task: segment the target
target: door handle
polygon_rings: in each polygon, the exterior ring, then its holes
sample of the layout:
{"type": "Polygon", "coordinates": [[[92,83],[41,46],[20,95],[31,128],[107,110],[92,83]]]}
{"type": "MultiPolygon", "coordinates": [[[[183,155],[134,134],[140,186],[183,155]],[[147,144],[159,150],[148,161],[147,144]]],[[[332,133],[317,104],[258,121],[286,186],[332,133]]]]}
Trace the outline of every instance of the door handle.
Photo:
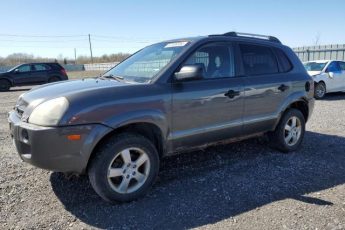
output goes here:
{"type": "Polygon", "coordinates": [[[279,90],[282,92],[287,91],[285,90],[289,89],[289,86],[288,86],[284,84],[283,84],[279,86],[278,89],[279,90]]]}
{"type": "Polygon", "coordinates": [[[229,90],[229,91],[224,94],[226,96],[230,98],[234,98],[235,96],[239,96],[240,95],[240,91],[229,90]]]}

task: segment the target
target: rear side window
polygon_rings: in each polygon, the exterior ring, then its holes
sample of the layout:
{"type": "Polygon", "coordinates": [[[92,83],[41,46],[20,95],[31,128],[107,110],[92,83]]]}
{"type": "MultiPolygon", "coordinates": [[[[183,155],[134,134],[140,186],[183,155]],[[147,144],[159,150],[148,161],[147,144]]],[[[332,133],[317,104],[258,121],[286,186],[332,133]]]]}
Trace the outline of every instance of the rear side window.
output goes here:
{"type": "Polygon", "coordinates": [[[38,71],[42,71],[47,70],[50,68],[45,65],[41,64],[35,64],[34,66],[34,70],[38,71]]]}
{"type": "Polygon", "coordinates": [[[58,70],[62,69],[62,66],[60,64],[56,63],[50,63],[49,65],[54,69],[58,69],[58,70]]]}
{"type": "Polygon", "coordinates": [[[240,44],[240,49],[242,54],[242,58],[245,72],[245,74],[250,76],[253,75],[273,74],[279,72],[278,68],[278,64],[275,56],[271,49],[272,48],[267,47],[254,45],[240,44]]]}
{"type": "Polygon", "coordinates": [[[275,52],[279,63],[280,64],[281,72],[287,72],[291,70],[292,69],[292,65],[290,61],[286,55],[281,49],[275,48],[275,52]]]}

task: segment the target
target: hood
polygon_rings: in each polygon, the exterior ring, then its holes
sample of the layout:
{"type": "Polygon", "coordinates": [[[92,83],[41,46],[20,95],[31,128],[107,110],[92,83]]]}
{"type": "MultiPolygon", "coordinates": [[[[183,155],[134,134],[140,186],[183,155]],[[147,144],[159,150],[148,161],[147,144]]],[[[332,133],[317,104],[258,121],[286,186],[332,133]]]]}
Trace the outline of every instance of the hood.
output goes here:
{"type": "Polygon", "coordinates": [[[307,71],[310,76],[314,76],[319,75],[323,72],[321,71],[307,71]]]}
{"type": "Polygon", "coordinates": [[[75,94],[86,91],[98,89],[101,90],[106,88],[119,87],[119,86],[128,85],[128,83],[124,83],[111,79],[101,79],[87,78],[89,79],[78,80],[74,80],[59,82],[52,83],[43,85],[36,87],[25,93],[21,97],[25,102],[29,103],[35,100],[39,100],[44,101],[58,97],[72,95],[70,94],[75,94]]]}
{"type": "Polygon", "coordinates": [[[124,83],[111,79],[99,79],[87,78],[89,79],[77,80],[72,80],[68,81],[58,82],[47,84],[32,88],[31,90],[23,94],[19,97],[15,107],[15,109],[24,112],[23,119],[25,120],[36,106],[41,103],[45,101],[59,97],[65,97],[68,99],[73,96],[88,92],[95,91],[99,92],[106,91],[107,88],[113,91],[112,88],[130,85],[129,83],[124,83]]]}

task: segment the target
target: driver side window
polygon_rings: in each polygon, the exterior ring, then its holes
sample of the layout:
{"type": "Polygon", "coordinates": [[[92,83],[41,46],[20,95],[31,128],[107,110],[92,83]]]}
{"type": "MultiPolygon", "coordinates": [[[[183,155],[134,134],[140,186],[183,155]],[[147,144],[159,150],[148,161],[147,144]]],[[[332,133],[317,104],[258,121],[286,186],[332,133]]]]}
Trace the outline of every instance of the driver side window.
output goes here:
{"type": "Polygon", "coordinates": [[[27,72],[31,71],[31,66],[29,65],[23,65],[17,68],[18,70],[18,72],[22,73],[23,72],[27,72]]]}
{"type": "Polygon", "coordinates": [[[334,62],[331,62],[327,68],[327,72],[337,72],[341,71],[340,67],[338,62],[332,61],[334,62]]]}
{"type": "Polygon", "coordinates": [[[339,62],[340,68],[342,71],[345,71],[345,62],[339,62]]]}
{"type": "Polygon", "coordinates": [[[232,47],[226,44],[219,43],[212,44],[206,45],[200,48],[194,53],[185,61],[184,65],[200,65],[203,69],[205,79],[211,79],[231,77],[235,75],[234,67],[233,54],[232,47]]]}

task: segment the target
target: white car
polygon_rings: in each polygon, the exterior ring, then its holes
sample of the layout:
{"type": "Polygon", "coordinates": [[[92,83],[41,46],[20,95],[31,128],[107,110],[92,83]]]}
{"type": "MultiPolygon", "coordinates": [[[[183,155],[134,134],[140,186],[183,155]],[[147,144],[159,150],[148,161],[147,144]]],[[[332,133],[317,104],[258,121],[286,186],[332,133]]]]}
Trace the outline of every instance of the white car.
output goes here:
{"type": "Polygon", "coordinates": [[[345,61],[327,60],[317,60],[315,61],[311,61],[303,63],[305,67],[309,74],[313,77],[315,84],[315,98],[319,99],[324,97],[326,93],[333,92],[341,92],[341,91],[345,92],[345,61]]]}

